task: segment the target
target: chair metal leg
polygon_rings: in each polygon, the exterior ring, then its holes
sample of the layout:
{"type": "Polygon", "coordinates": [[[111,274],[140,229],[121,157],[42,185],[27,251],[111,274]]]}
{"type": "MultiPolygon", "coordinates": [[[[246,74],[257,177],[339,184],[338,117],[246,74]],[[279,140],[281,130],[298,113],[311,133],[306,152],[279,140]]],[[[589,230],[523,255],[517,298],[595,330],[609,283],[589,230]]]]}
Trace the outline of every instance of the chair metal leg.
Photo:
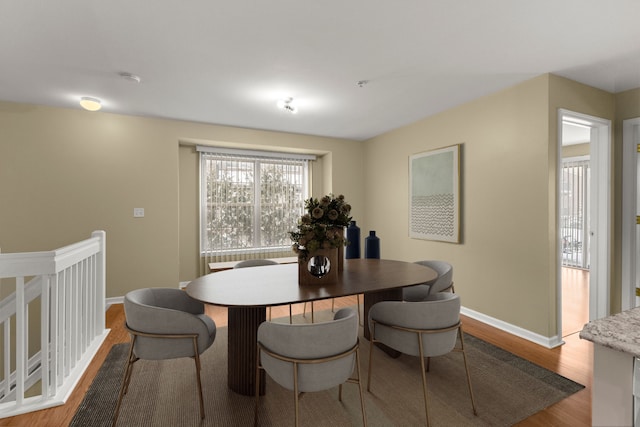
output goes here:
{"type": "Polygon", "coordinates": [[[363,420],[363,426],[366,427],[367,425],[366,413],[364,403],[364,398],[361,379],[362,379],[360,368],[360,353],[359,348],[356,351],[356,367],[358,379],[358,386],[360,398],[361,407],[363,420]]]}
{"type": "MultiPolygon", "coordinates": [[[[292,306],[290,303],[289,308],[289,312],[290,324],[294,323],[292,321],[292,306]]],[[[271,320],[271,319],[272,318],[268,319],[271,320]]]]}
{"type": "Polygon", "coordinates": [[[254,426],[258,426],[258,410],[260,390],[260,371],[261,367],[260,362],[260,349],[259,346],[257,350],[256,363],[256,377],[255,384],[256,382],[255,393],[255,407],[254,422],[254,426]]]}
{"type": "Polygon", "coordinates": [[[200,406],[200,411],[201,419],[205,418],[204,404],[202,388],[201,377],[200,372],[201,374],[201,367],[198,349],[197,337],[193,337],[194,353],[194,359],[196,367],[196,375],[200,406]]]}
{"type": "MultiPolygon", "coordinates": [[[[314,322],[314,308],[313,301],[310,302],[311,310],[311,318],[313,324],[314,322]]],[[[303,317],[306,317],[306,305],[307,303],[305,301],[303,308],[303,317]]]]}
{"type": "Polygon", "coordinates": [[[124,374],[116,408],[114,414],[112,425],[114,427],[116,426],[120,408],[123,397],[127,392],[131,374],[132,367],[133,363],[137,360],[133,354],[133,350],[135,342],[136,336],[134,335],[131,343],[128,356],[124,374]]]}
{"type": "Polygon", "coordinates": [[[294,387],[294,393],[295,415],[295,426],[298,427],[299,425],[299,406],[298,377],[297,373],[298,369],[297,363],[295,362],[291,365],[293,365],[294,387]]]}
{"type": "Polygon", "coordinates": [[[423,384],[424,404],[426,417],[426,423],[427,427],[430,425],[430,419],[428,407],[427,381],[426,377],[425,366],[423,351],[422,337],[420,332],[417,332],[418,337],[420,357],[421,367],[422,380],[423,384]]]}
{"type": "Polygon", "coordinates": [[[459,334],[459,337],[461,345],[461,352],[462,352],[465,369],[468,384],[472,405],[474,415],[477,415],[477,411],[474,396],[472,389],[470,376],[467,362],[466,353],[464,349],[464,345],[462,329],[461,326],[458,330],[459,334]]]}
{"type": "Polygon", "coordinates": [[[129,328],[125,322],[125,327],[132,336],[127,364],[120,393],[113,420],[112,426],[116,425],[123,396],[127,393],[132,374],[132,369],[133,365],[139,358],[134,354],[133,350],[138,336],[142,336],[154,338],[156,337],[180,339],[192,338],[194,356],[193,356],[196,368],[196,377],[201,419],[205,418],[204,402],[203,395],[201,377],[201,366],[198,348],[198,334],[158,334],[136,331],[129,328]]]}
{"type": "Polygon", "coordinates": [[[370,392],[371,378],[372,367],[373,363],[372,358],[373,352],[373,348],[375,344],[375,329],[376,323],[374,320],[372,323],[372,328],[369,343],[369,363],[368,370],[367,387],[367,391],[370,392]]]}

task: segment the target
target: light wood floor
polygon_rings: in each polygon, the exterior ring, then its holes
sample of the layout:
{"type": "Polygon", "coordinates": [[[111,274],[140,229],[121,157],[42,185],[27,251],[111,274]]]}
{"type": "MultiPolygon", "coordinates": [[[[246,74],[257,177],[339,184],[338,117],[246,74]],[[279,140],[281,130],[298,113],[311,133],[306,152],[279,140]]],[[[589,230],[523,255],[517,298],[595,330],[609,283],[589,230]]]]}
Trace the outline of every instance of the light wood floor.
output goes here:
{"type": "MultiPolygon", "coordinates": [[[[585,385],[585,389],[536,414],[517,425],[520,426],[591,426],[592,345],[589,341],[580,340],[576,334],[569,335],[565,338],[566,344],[556,349],[547,349],[467,317],[463,317],[463,326],[466,331],[480,338],[571,379],[585,385]]],[[[66,404],[58,407],[33,413],[0,420],[0,426],[68,426],[78,406],[110,349],[114,344],[128,341],[128,337],[123,328],[124,314],[122,304],[110,306],[106,314],[106,326],[111,330],[106,340],[66,404]]],[[[226,308],[207,306],[207,312],[214,320],[218,326],[226,326],[226,308]]],[[[335,299],[336,308],[356,305],[355,297],[335,299]]],[[[288,307],[273,308],[273,317],[288,316],[288,307]]],[[[331,301],[315,302],[315,310],[331,309],[331,301]]],[[[294,306],[294,314],[302,313],[302,304],[294,306]]]]}
{"type": "Polygon", "coordinates": [[[563,315],[562,332],[563,337],[579,332],[589,320],[589,271],[580,269],[570,268],[562,268],[562,311],[563,315]]]}

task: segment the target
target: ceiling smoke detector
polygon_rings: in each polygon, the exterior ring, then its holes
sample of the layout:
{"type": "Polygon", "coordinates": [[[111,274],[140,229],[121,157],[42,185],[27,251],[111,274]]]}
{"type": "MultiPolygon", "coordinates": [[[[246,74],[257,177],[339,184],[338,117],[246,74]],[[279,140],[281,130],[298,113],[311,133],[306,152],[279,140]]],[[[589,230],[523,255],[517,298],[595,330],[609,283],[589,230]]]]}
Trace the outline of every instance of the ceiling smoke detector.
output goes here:
{"type": "Polygon", "coordinates": [[[141,82],[141,78],[137,75],[132,74],[132,73],[125,72],[121,72],[120,71],[119,76],[126,80],[131,81],[129,82],[139,83],[141,82]]]}
{"type": "Polygon", "coordinates": [[[287,111],[293,114],[296,114],[298,110],[297,109],[293,103],[293,98],[289,97],[288,98],[281,100],[278,101],[277,104],[278,107],[287,111]]]}

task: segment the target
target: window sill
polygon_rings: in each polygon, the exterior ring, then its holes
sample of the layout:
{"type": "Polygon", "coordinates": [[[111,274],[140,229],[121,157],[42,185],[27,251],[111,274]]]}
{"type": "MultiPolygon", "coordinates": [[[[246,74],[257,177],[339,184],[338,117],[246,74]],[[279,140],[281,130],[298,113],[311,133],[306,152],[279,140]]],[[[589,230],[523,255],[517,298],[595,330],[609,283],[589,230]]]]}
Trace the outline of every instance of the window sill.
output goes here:
{"type": "MultiPolygon", "coordinates": [[[[225,270],[231,269],[240,261],[230,261],[226,262],[216,262],[208,264],[210,272],[212,273],[225,270]]],[[[295,257],[290,257],[270,258],[269,259],[277,262],[281,264],[297,263],[297,257],[293,256],[295,257]]]]}

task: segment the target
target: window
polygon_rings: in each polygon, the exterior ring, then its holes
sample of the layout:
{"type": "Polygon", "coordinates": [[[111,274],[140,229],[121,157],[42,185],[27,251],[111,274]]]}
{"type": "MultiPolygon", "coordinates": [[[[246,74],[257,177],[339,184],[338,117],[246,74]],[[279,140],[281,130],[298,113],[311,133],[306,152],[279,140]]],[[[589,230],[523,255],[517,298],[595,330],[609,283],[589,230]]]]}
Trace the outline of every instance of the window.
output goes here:
{"type": "Polygon", "coordinates": [[[307,197],[309,180],[308,161],[315,158],[311,156],[288,155],[284,153],[254,152],[203,147],[198,147],[200,154],[201,192],[201,253],[206,256],[214,256],[237,253],[282,251],[290,248],[289,232],[295,228],[304,208],[304,201],[307,197]]]}
{"type": "Polygon", "coordinates": [[[562,265],[565,266],[589,269],[590,263],[590,236],[588,232],[590,225],[590,202],[589,198],[590,190],[589,185],[591,177],[590,161],[588,156],[576,158],[566,158],[562,160],[561,226],[562,250],[562,265]]]}

